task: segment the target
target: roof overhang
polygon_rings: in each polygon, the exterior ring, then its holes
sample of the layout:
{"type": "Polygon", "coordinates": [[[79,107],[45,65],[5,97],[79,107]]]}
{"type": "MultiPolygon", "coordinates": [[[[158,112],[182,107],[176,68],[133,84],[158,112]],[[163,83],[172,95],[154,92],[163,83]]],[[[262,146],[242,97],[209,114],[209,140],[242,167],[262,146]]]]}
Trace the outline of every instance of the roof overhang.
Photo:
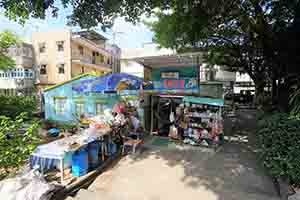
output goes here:
{"type": "Polygon", "coordinates": [[[93,30],[84,30],[82,31],[74,32],[74,34],[76,34],[86,38],[87,39],[94,41],[94,40],[98,41],[96,40],[101,40],[105,41],[108,39],[106,38],[102,35],[93,30]]]}
{"type": "Polygon", "coordinates": [[[172,67],[185,67],[196,66],[202,64],[204,61],[203,57],[204,53],[202,52],[196,52],[192,53],[176,54],[167,55],[155,56],[141,57],[126,59],[123,60],[134,61],[144,66],[144,67],[151,68],[172,67]]]}

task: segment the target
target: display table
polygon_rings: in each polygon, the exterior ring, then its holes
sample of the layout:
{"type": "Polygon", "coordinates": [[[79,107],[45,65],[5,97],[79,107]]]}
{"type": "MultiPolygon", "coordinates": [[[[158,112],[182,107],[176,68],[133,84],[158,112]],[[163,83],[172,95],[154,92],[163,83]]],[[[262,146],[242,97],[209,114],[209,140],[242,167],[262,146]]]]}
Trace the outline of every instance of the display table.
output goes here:
{"type": "MultiPolygon", "coordinates": [[[[83,146],[88,144],[97,140],[102,140],[105,135],[109,135],[111,132],[111,128],[96,129],[90,128],[84,130],[80,133],[72,136],[60,139],[44,145],[39,145],[31,155],[30,162],[32,168],[36,166],[40,167],[42,174],[45,169],[49,169],[53,167],[56,161],[59,161],[60,165],[61,177],[61,183],[63,183],[64,175],[64,158],[66,157],[67,153],[74,152],[83,146]]],[[[102,155],[104,151],[104,145],[102,145],[102,155]]]]}

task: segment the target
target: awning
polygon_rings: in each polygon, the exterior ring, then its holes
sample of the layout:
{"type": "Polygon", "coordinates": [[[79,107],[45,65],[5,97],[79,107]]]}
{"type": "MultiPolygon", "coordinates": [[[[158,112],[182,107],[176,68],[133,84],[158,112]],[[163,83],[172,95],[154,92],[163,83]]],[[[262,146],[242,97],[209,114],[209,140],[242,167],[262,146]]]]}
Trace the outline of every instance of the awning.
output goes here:
{"type": "Polygon", "coordinates": [[[223,99],[211,98],[197,97],[189,96],[185,96],[183,99],[184,102],[196,103],[200,104],[204,104],[216,106],[224,106],[224,101],[223,99]]]}
{"type": "Polygon", "coordinates": [[[204,62],[203,55],[205,54],[202,52],[196,52],[192,53],[176,54],[167,55],[155,56],[139,57],[127,59],[133,61],[134,61],[146,67],[151,68],[173,67],[183,67],[198,66],[204,62]]]}

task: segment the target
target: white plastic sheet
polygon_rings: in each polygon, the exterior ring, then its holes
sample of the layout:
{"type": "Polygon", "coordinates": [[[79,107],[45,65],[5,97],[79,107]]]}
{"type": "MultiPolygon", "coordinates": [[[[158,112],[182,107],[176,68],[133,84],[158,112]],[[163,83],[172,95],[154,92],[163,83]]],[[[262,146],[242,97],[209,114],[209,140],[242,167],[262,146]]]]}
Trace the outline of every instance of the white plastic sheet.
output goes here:
{"type": "Polygon", "coordinates": [[[52,192],[55,188],[56,187],[47,183],[39,172],[35,170],[33,170],[21,176],[19,176],[15,178],[6,179],[0,182],[0,199],[3,200],[49,200],[51,196],[51,190],[52,192]]]}

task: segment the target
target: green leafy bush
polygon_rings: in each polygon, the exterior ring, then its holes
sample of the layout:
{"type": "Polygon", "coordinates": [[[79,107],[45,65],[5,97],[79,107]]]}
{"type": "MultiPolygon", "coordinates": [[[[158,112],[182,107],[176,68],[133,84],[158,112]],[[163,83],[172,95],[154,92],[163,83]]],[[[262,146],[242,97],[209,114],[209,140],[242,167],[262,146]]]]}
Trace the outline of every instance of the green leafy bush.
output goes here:
{"type": "Polygon", "coordinates": [[[270,171],[271,174],[276,177],[288,177],[292,184],[300,185],[300,124],[300,120],[295,118],[291,118],[288,114],[280,113],[276,113],[266,117],[260,121],[259,128],[260,126],[259,133],[260,139],[264,164],[270,171]]]}
{"type": "Polygon", "coordinates": [[[32,97],[22,96],[0,96],[0,115],[3,115],[9,117],[14,118],[24,112],[28,113],[28,115],[30,115],[37,110],[37,102],[36,98],[32,97]]]}
{"type": "Polygon", "coordinates": [[[32,152],[36,146],[39,142],[36,132],[39,125],[39,121],[28,121],[26,113],[22,113],[15,118],[11,118],[4,116],[0,116],[0,173],[0,177],[6,174],[7,175],[13,169],[18,169],[24,162],[32,152]]]}

